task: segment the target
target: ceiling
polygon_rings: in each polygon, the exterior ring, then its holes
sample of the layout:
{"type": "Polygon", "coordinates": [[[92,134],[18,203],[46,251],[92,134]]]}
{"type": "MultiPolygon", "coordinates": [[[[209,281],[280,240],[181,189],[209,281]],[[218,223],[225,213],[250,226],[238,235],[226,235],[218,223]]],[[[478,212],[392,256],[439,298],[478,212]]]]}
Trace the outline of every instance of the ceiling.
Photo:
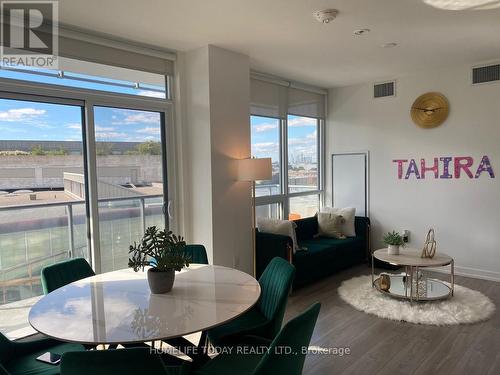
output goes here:
{"type": "Polygon", "coordinates": [[[440,10],[424,4],[423,0],[104,0],[60,0],[60,22],[91,30],[161,47],[184,51],[211,44],[250,55],[252,69],[323,87],[331,87],[396,78],[417,70],[445,68],[449,65],[480,63],[500,58],[500,9],[455,11],[440,10]],[[313,19],[312,12],[327,8],[337,8],[340,14],[332,23],[324,25],[313,19]],[[353,36],[353,30],[368,27],[372,32],[360,37],[353,36]],[[381,43],[398,42],[396,48],[380,48],[381,43]]]}

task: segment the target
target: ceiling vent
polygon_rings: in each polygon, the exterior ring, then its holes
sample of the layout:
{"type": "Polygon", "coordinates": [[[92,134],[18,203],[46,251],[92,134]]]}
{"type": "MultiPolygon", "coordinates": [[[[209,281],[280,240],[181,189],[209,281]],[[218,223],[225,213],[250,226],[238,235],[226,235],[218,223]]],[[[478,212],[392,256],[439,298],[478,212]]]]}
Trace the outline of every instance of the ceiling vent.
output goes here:
{"type": "Polygon", "coordinates": [[[500,81],[500,63],[495,65],[490,65],[486,66],[476,67],[472,69],[472,83],[475,84],[487,83],[488,82],[500,81]]]}
{"type": "Polygon", "coordinates": [[[389,81],[391,82],[387,82],[374,84],[374,98],[391,97],[395,96],[395,81],[389,81]]]}

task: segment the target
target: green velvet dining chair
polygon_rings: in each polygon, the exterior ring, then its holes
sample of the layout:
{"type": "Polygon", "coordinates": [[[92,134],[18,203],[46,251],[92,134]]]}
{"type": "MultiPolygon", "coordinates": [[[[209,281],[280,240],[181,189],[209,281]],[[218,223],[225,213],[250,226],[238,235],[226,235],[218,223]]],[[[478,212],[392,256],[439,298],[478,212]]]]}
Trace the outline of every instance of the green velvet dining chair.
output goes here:
{"type": "Polygon", "coordinates": [[[260,339],[254,337],[253,350],[235,350],[223,352],[193,372],[197,375],[229,375],[234,374],[257,375],[301,375],[309,345],[320,310],[321,304],[316,303],[305,311],[288,322],[277,335],[270,345],[266,345],[267,340],[261,338],[262,345],[256,346],[260,339]]]}
{"type": "Polygon", "coordinates": [[[48,294],[54,290],[78,280],[80,280],[95,275],[95,274],[88,262],[83,258],[74,258],[57,263],[43,268],[41,272],[41,281],[44,294],[48,294]]]}
{"type": "Polygon", "coordinates": [[[64,354],[61,361],[61,375],[135,375],[140,374],[163,375],[181,375],[188,374],[190,368],[189,364],[183,361],[179,360],[177,364],[172,365],[165,363],[160,354],[152,353],[150,348],[125,348],[127,349],[105,350],[96,350],[84,352],[69,352],[64,354]]]}
{"type": "Polygon", "coordinates": [[[190,244],[185,246],[185,255],[189,256],[190,260],[190,263],[205,264],[209,264],[206,249],[203,245],[195,244],[190,244]]]}
{"type": "Polygon", "coordinates": [[[35,359],[46,352],[61,354],[69,351],[74,352],[80,352],[84,350],[84,346],[77,344],[73,344],[63,343],[54,339],[46,338],[22,342],[12,341],[0,333],[0,374],[17,375],[52,375],[59,374],[60,370],[59,366],[44,363],[35,359]]]}
{"type": "Polygon", "coordinates": [[[259,283],[261,287],[261,295],[256,305],[247,312],[235,319],[221,326],[212,329],[208,331],[208,337],[211,343],[216,346],[231,345],[232,343],[240,341],[240,338],[245,335],[253,335],[273,340],[281,328],[288,297],[295,274],[295,267],[285,260],[276,256],[270,262],[259,279],[259,283]]]}

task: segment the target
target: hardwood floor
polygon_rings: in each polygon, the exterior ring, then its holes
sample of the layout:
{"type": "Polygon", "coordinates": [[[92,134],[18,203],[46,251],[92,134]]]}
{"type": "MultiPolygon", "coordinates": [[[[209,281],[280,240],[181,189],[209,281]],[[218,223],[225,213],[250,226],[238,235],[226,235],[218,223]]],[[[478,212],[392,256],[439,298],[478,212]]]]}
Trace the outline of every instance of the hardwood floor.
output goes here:
{"type": "MultiPolygon", "coordinates": [[[[419,375],[430,374],[435,375],[440,374],[489,375],[500,374],[500,314],[497,310],[491,319],[483,323],[439,327],[392,321],[359,312],[341,300],[337,293],[337,288],[342,281],[358,275],[370,274],[370,268],[366,265],[361,265],[342,272],[309,286],[294,291],[290,297],[285,317],[286,321],[316,301],[322,302],[322,307],[310,345],[322,348],[350,348],[350,354],[341,356],[330,354],[309,354],[305,361],[304,374],[316,375],[331,374],[339,375],[352,374],[412,374],[419,375]]],[[[491,298],[495,305],[500,306],[500,283],[457,276],[456,283],[482,292],[491,298]]],[[[433,277],[446,279],[444,274],[435,273],[433,277]]]]}

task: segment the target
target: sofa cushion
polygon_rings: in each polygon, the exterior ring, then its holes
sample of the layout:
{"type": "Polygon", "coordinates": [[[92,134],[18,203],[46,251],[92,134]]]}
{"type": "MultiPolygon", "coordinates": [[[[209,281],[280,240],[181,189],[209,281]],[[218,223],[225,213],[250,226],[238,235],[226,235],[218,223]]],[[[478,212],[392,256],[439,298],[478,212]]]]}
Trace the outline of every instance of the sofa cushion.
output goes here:
{"type": "Polygon", "coordinates": [[[335,252],[344,249],[348,249],[352,248],[356,244],[362,242],[362,239],[358,237],[349,237],[345,239],[338,239],[326,237],[319,237],[317,238],[303,241],[299,243],[299,246],[308,250],[299,251],[294,255],[294,259],[297,259],[298,257],[309,256],[315,253],[326,251],[335,252]]]}
{"type": "Polygon", "coordinates": [[[297,225],[294,221],[275,219],[266,218],[262,217],[257,219],[257,227],[260,232],[281,235],[285,235],[291,238],[293,243],[293,248],[294,252],[299,249],[295,229],[297,225]]]}
{"type": "Polygon", "coordinates": [[[297,239],[299,243],[299,249],[300,247],[300,242],[307,240],[313,239],[318,233],[318,221],[316,216],[297,220],[293,221],[297,224],[296,233],[297,239]]]}
{"type": "Polygon", "coordinates": [[[345,223],[345,219],[340,215],[329,213],[323,213],[319,212],[317,214],[319,234],[320,236],[341,239],[345,239],[346,237],[342,232],[341,226],[345,223]]]}
{"type": "Polygon", "coordinates": [[[342,208],[328,207],[323,207],[321,211],[327,213],[331,213],[343,216],[345,220],[341,227],[342,229],[342,233],[347,236],[350,237],[356,236],[355,227],[355,208],[351,207],[342,208]]]}
{"type": "Polygon", "coordinates": [[[362,262],[365,257],[365,249],[366,243],[364,239],[360,237],[350,237],[343,240],[331,238],[319,237],[319,238],[300,242],[299,245],[309,249],[306,251],[299,251],[293,255],[293,263],[296,268],[296,281],[293,286],[296,287],[307,284],[319,279],[330,275],[335,272],[353,265],[362,262]]]}

